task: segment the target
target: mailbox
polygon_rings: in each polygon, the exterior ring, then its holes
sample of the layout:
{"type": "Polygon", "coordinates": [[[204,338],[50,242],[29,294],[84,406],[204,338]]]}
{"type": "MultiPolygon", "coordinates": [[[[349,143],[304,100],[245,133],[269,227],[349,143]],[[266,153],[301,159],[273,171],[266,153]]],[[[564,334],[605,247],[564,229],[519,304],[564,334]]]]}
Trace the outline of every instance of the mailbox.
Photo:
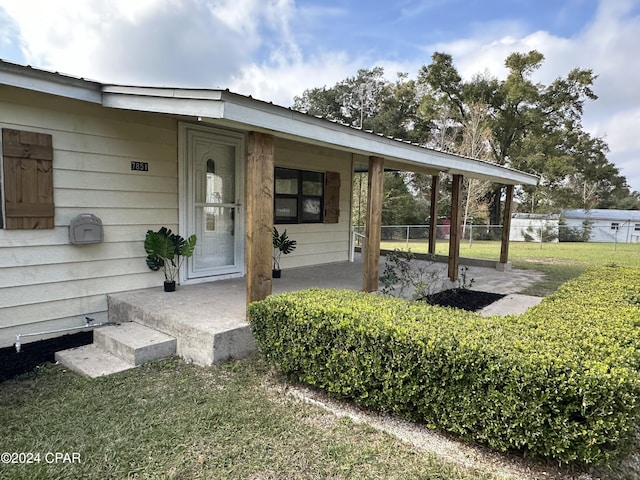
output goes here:
{"type": "Polygon", "coordinates": [[[72,219],[69,226],[69,240],[71,244],[91,244],[102,243],[104,238],[103,228],[101,219],[92,214],[80,214],[72,219]]]}

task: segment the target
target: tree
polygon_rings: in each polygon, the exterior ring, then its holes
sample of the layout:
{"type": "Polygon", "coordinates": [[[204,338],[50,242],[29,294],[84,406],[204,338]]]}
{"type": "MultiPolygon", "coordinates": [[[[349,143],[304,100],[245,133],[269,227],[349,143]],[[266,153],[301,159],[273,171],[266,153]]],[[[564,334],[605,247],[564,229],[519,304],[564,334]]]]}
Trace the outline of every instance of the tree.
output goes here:
{"type": "MultiPolygon", "coordinates": [[[[582,176],[591,189],[597,184],[601,193],[605,186],[601,178],[585,175],[589,172],[585,161],[600,152],[600,167],[611,167],[606,160],[606,144],[600,139],[590,139],[582,129],[581,120],[584,102],[597,99],[591,87],[595,79],[591,70],[572,69],[566,77],[557,79],[548,86],[533,82],[532,75],[543,64],[544,56],[535,50],[527,53],[513,53],[504,61],[509,73],[504,81],[478,75],[469,82],[462,81],[453,64],[452,56],[442,53],[433,54],[431,65],[423,67],[419,80],[425,83],[439,101],[449,104],[454,114],[451,119],[463,130],[474,102],[487,104],[490,156],[493,162],[541,175],[543,192],[537,192],[531,186],[523,191],[521,198],[523,204],[537,206],[533,199],[537,196],[539,206],[555,208],[558,200],[568,196],[572,190],[571,180],[576,181],[582,176]]],[[[501,222],[500,210],[501,185],[494,185],[489,194],[491,224],[501,222]]],[[[615,172],[610,168],[599,168],[606,175],[621,189],[615,172]]]]}
{"type": "Polygon", "coordinates": [[[382,225],[407,225],[424,224],[428,215],[426,211],[420,208],[416,199],[407,187],[407,183],[402,175],[397,172],[386,172],[384,178],[384,195],[382,213],[382,225]]]}
{"type": "MultiPolygon", "coordinates": [[[[512,53],[504,60],[508,73],[503,81],[486,74],[478,74],[468,81],[463,80],[454,65],[452,55],[440,52],[434,53],[430,64],[421,68],[415,81],[400,73],[395,82],[385,81],[383,68],[364,69],[331,87],[310,89],[295,99],[294,108],[388,136],[410,140],[429,147],[487,160],[538,175],[541,179],[539,187],[525,187],[517,191],[521,209],[539,213],[567,208],[640,208],[640,193],[630,192],[624,176],[607,159],[608,147],[604,139],[592,137],[582,129],[583,104],[597,99],[592,87],[596,77],[591,70],[575,68],[547,85],[534,82],[532,76],[543,65],[544,55],[534,50],[525,53],[512,53]]],[[[465,207],[468,216],[475,207],[481,214],[488,209],[491,224],[501,224],[502,185],[482,184],[476,180],[466,183],[465,207]]],[[[420,174],[400,176],[422,203],[430,196],[431,176],[420,174]]],[[[438,215],[448,215],[449,178],[442,176],[438,215]]]]}
{"type": "Polygon", "coordinates": [[[406,140],[417,140],[414,129],[417,109],[417,94],[414,81],[408,79],[407,73],[400,73],[395,83],[388,83],[381,87],[378,97],[373,100],[376,105],[376,109],[371,109],[364,123],[367,129],[390,136],[406,140]]]}
{"type": "Polygon", "coordinates": [[[360,69],[355,77],[350,77],[338,83],[333,87],[329,88],[325,87],[305,90],[302,96],[294,98],[293,108],[314,115],[318,115],[328,119],[337,121],[358,128],[368,129],[369,119],[376,116],[379,109],[380,100],[383,95],[383,91],[389,83],[383,78],[385,70],[381,67],[377,67],[371,70],[360,69]]]}
{"type": "MultiPolygon", "coordinates": [[[[352,216],[352,222],[354,226],[362,227],[366,225],[366,219],[368,187],[368,173],[362,172],[358,172],[353,175],[352,194],[352,203],[353,207],[352,216]]],[[[363,233],[361,230],[359,233],[363,233]]]]}

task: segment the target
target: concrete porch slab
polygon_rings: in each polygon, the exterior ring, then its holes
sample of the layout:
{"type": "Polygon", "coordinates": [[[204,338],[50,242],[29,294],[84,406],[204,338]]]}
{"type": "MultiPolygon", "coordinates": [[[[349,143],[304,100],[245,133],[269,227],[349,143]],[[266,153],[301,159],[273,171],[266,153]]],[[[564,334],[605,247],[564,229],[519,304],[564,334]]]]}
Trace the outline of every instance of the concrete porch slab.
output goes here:
{"type": "Polygon", "coordinates": [[[234,358],[241,358],[255,351],[256,346],[246,319],[246,296],[244,278],[196,285],[180,286],[175,292],[167,293],[161,287],[109,295],[108,300],[110,321],[120,323],[133,321],[177,338],[176,353],[186,360],[201,365],[208,365],[234,358]]]}
{"type": "MultiPolygon", "coordinates": [[[[136,322],[177,338],[177,354],[189,361],[202,365],[208,365],[234,358],[240,358],[255,352],[256,346],[246,319],[246,282],[243,278],[191,285],[180,285],[175,292],[166,293],[161,286],[155,288],[108,295],[109,320],[116,323],[136,322]]],[[[357,262],[351,263],[346,262],[283,270],[281,279],[272,279],[273,294],[312,288],[333,288],[362,290],[362,263],[357,262]]],[[[468,280],[474,279],[472,289],[508,294],[518,292],[541,278],[542,274],[534,271],[516,270],[501,273],[494,268],[470,266],[466,273],[468,280]]],[[[441,278],[446,279],[446,264],[436,263],[428,267],[442,271],[441,278]]],[[[380,272],[382,273],[385,264],[381,261],[380,272]]]]}

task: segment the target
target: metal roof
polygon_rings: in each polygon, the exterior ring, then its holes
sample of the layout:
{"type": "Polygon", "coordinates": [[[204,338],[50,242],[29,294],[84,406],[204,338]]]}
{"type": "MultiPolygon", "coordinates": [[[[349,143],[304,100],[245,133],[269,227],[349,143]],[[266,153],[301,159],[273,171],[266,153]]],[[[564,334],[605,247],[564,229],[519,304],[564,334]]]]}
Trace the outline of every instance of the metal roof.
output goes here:
{"type": "Polygon", "coordinates": [[[640,222],[640,210],[627,210],[605,209],[592,209],[588,210],[582,209],[576,209],[574,210],[565,210],[561,213],[565,218],[576,219],[604,220],[640,222]]]}
{"type": "Polygon", "coordinates": [[[317,145],[325,146],[367,156],[379,156],[385,158],[385,167],[432,173],[442,172],[484,179],[503,184],[515,184],[536,185],[538,178],[533,175],[486,161],[440,151],[407,141],[362,130],[343,124],[225,90],[192,89],[112,85],[19,65],[0,60],[0,83],[51,94],[100,104],[108,108],[144,111],[190,118],[194,121],[227,126],[246,131],[262,131],[280,137],[317,145]]]}
{"type": "Polygon", "coordinates": [[[541,220],[558,220],[560,215],[551,213],[549,214],[522,213],[521,213],[512,213],[512,219],[518,219],[541,220]]]}

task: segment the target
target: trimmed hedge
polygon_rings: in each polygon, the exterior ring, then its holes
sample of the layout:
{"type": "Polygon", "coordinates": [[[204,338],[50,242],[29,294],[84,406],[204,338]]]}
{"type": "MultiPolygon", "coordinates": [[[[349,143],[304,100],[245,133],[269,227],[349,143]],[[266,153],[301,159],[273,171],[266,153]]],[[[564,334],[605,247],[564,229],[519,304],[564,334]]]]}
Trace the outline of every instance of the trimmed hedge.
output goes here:
{"type": "Polygon", "coordinates": [[[486,444],[499,451],[516,450],[561,461],[606,464],[629,451],[640,417],[640,305],[637,300],[640,289],[640,270],[609,267],[589,271],[559,288],[557,292],[521,316],[484,318],[474,313],[353,291],[309,290],[273,296],[249,306],[250,324],[262,354],[286,374],[337,395],[353,399],[361,406],[391,412],[486,444]]]}

